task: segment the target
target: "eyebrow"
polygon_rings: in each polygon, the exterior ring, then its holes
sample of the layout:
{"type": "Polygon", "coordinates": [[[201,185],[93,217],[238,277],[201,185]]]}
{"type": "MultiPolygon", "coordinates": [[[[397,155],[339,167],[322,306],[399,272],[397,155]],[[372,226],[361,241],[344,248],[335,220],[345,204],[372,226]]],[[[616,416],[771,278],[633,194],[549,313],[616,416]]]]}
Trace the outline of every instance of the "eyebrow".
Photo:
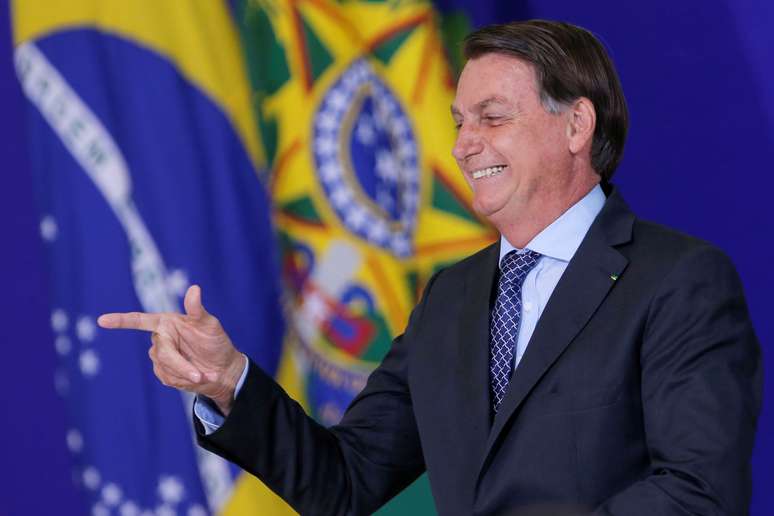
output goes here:
{"type": "MultiPolygon", "coordinates": [[[[498,95],[494,95],[496,96],[489,97],[475,104],[474,109],[480,111],[493,104],[506,105],[510,103],[503,97],[498,95]]],[[[461,116],[461,113],[457,107],[452,104],[450,108],[452,116],[461,116]]]]}
{"type": "Polygon", "coordinates": [[[481,109],[485,108],[492,104],[510,104],[504,97],[498,96],[494,96],[483,100],[476,105],[476,108],[481,109]]]}

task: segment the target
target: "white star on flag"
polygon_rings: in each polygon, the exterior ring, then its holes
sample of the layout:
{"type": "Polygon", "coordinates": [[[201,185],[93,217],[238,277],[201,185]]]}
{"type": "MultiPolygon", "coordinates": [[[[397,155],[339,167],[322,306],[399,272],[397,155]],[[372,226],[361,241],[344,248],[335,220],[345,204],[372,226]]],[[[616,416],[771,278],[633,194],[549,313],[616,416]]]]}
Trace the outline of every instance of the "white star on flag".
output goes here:
{"type": "Polygon", "coordinates": [[[328,108],[333,111],[339,111],[343,110],[348,106],[349,102],[348,96],[343,93],[338,91],[335,91],[330,94],[327,103],[328,108]]]}
{"type": "Polygon", "coordinates": [[[40,223],[40,232],[43,239],[48,242],[55,240],[58,234],[58,226],[55,219],[52,216],[48,215],[43,217],[40,223]]]}
{"type": "Polygon", "coordinates": [[[75,453],[80,452],[83,446],[83,440],[81,435],[79,431],[75,429],[72,429],[67,432],[66,436],[66,440],[68,448],[71,452],[75,453]]]}
{"type": "Polygon", "coordinates": [[[52,312],[51,319],[51,323],[52,329],[56,332],[62,332],[66,331],[69,323],[68,317],[65,311],[61,309],[56,309],[52,312]]]}
{"type": "Polygon", "coordinates": [[[392,152],[388,150],[381,149],[377,153],[376,171],[378,176],[386,181],[393,181],[397,180],[399,172],[399,165],[392,152]]]}
{"type": "Polygon", "coordinates": [[[140,510],[138,506],[134,502],[130,501],[126,501],[120,506],[119,511],[120,516],[139,516],[140,510]]]}
{"type": "Polygon", "coordinates": [[[93,341],[96,334],[97,329],[93,319],[88,316],[81,316],[76,323],[76,333],[79,339],[83,342],[89,342],[93,341]]]}
{"type": "Polygon", "coordinates": [[[324,157],[334,155],[337,150],[337,143],[334,138],[330,137],[321,136],[315,140],[315,144],[316,150],[319,155],[324,157]]]}
{"type": "Polygon", "coordinates": [[[104,506],[101,502],[98,502],[93,505],[92,510],[92,516],[109,516],[110,512],[108,508],[104,506]]]}
{"type": "Polygon", "coordinates": [[[83,482],[86,487],[92,490],[96,490],[99,485],[101,481],[101,477],[99,471],[95,468],[91,466],[85,468],[83,472],[83,482]]]}
{"type": "Polygon", "coordinates": [[[320,172],[321,176],[324,181],[333,181],[341,175],[341,171],[338,165],[334,160],[330,160],[323,163],[320,168],[320,172]]]}
{"type": "Polygon", "coordinates": [[[82,373],[87,376],[92,376],[96,375],[100,367],[100,361],[98,356],[94,350],[85,350],[80,354],[79,361],[79,366],[82,373]]]}
{"type": "Polygon", "coordinates": [[[71,348],[71,342],[70,338],[64,335],[58,335],[55,340],[55,348],[57,352],[61,355],[65,355],[70,352],[71,348]]]}
{"type": "Polygon", "coordinates": [[[363,115],[359,121],[356,130],[356,134],[358,141],[364,145],[369,146],[375,142],[376,138],[376,132],[371,117],[367,115],[363,115]]]}
{"type": "Polygon", "coordinates": [[[122,490],[115,483],[109,483],[104,486],[101,493],[103,500],[107,506],[116,506],[120,502],[123,495],[122,490]]]}
{"type": "Polygon", "coordinates": [[[158,489],[159,495],[164,502],[169,503],[179,503],[183,496],[184,490],[184,486],[176,477],[170,476],[163,476],[159,482],[158,489]]]}
{"type": "Polygon", "coordinates": [[[205,508],[203,506],[196,504],[197,505],[193,505],[188,509],[187,514],[187,516],[207,516],[207,512],[205,508]]]}

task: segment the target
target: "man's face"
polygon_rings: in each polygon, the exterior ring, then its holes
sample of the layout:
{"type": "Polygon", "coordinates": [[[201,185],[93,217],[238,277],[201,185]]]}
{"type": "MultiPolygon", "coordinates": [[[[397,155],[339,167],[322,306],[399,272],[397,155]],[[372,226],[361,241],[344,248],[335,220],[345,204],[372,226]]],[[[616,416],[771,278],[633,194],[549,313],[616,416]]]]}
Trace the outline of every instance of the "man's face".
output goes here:
{"type": "Polygon", "coordinates": [[[473,208],[496,226],[519,222],[530,216],[530,210],[540,210],[542,201],[568,187],[572,170],[571,155],[568,149],[567,116],[548,113],[541,104],[533,66],[516,58],[499,54],[487,54],[467,61],[459,80],[452,111],[459,132],[452,152],[473,192],[473,208]]]}

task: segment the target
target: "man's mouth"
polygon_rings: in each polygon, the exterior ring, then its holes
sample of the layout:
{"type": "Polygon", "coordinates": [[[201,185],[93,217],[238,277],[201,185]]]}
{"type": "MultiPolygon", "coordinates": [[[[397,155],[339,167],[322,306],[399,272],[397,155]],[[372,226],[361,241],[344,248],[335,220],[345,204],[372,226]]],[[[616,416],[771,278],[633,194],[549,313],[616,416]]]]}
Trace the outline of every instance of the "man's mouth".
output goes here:
{"type": "Polygon", "coordinates": [[[496,166],[490,167],[474,171],[471,175],[474,180],[485,178],[500,174],[505,169],[506,165],[500,165],[496,166]]]}

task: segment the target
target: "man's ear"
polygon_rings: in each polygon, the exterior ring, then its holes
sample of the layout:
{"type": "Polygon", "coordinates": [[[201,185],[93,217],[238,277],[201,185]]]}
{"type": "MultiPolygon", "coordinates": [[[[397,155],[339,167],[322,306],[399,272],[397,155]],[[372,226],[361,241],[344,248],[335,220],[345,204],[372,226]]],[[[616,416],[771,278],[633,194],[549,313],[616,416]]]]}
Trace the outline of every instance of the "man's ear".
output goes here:
{"type": "Polygon", "coordinates": [[[567,124],[566,133],[568,140],[569,149],[572,154],[577,154],[588,145],[590,148],[596,125],[596,112],[592,102],[588,98],[580,97],[573,102],[566,112],[567,116],[567,124]]]}

